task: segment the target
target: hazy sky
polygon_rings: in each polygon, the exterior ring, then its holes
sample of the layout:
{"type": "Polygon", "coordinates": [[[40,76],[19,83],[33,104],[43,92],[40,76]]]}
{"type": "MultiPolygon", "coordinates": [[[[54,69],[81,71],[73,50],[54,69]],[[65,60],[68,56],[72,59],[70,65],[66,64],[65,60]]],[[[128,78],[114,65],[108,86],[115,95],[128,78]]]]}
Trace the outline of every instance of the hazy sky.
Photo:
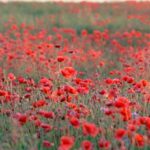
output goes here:
{"type": "MultiPolygon", "coordinates": [[[[80,1],[90,1],[90,2],[114,2],[114,1],[128,1],[128,0],[0,0],[0,1],[3,1],[3,2],[11,2],[11,1],[25,1],[25,2],[33,1],[33,2],[36,2],[36,1],[46,2],[49,1],[50,2],[50,1],[64,1],[64,2],[80,2],[80,1]]],[[[146,0],[137,0],[137,1],[146,1],[146,0]]],[[[150,1],[150,0],[147,0],[147,1],[150,1]]],[[[130,0],[129,1],[130,1],[130,0]]]]}

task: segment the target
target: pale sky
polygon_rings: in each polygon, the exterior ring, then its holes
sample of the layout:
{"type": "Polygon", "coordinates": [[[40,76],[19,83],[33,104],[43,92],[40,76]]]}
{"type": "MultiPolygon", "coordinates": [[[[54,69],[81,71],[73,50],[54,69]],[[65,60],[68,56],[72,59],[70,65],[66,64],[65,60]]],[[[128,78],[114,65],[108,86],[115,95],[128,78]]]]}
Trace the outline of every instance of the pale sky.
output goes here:
{"type": "MultiPolygon", "coordinates": [[[[131,1],[129,0],[0,0],[0,1],[5,2],[19,1],[30,2],[28,1],[36,2],[40,1],[41,2],[48,2],[57,1],[70,2],[79,2],[83,1],[92,2],[112,2],[116,1],[114,2],[118,1],[122,1],[120,2],[127,1],[131,1]]],[[[150,0],[136,0],[139,1],[150,1],[150,0]]]]}

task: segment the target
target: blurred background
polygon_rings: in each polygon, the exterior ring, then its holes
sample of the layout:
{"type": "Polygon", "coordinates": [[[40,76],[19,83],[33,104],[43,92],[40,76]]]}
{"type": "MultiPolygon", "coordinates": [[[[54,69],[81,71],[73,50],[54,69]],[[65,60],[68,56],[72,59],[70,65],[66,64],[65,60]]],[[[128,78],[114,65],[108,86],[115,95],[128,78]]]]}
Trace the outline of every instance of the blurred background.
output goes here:
{"type": "MultiPolygon", "coordinates": [[[[79,2],[83,1],[92,2],[118,2],[116,1],[120,2],[129,1],[132,1],[130,0],[0,0],[2,2],[11,2],[16,1],[14,2],[18,1],[31,2],[29,1],[36,2],[53,2],[51,1],[59,2],[57,1],[61,2],[59,1],[64,2],[79,2]]],[[[150,0],[137,0],[136,1],[141,1],[150,1],[150,0]]],[[[135,1],[135,0],[132,0],[133,1],[135,1]]]]}

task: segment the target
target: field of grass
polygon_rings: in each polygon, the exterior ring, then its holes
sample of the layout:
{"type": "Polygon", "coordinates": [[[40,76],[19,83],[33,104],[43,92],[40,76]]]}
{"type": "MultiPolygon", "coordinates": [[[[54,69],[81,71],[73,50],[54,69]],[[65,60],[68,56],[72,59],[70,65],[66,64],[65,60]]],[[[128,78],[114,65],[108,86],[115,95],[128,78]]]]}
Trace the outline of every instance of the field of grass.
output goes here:
{"type": "Polygon", "coordinates": [[[14,21],[18,24],[21,24],[23,22],[29,25],[35,25],[35,27],[40,29],[45,27],[50,33],[53,27],[71,28],[75,29],[79,34],[82,29],[87,29],[89,33],[92,33],[94,29],[103,30],[107,29],[113,32],[118,31],[129,31],[133,29],[138,30],[144,32],[150,32],[149,23],[150,25],[150,18],[149,13],[150,15],[149,3],[144,2],[139,4],[134,2],[122,3],[112,3],[114,4],[104,3],[100,4],[96,3],[83,3],[79,4],[65,3],[10,3],[6,4],[0,3],[0,15],[1,13],[0,19],[1,25],[0,29],[5,31],[5,28],[2,28],[2,24],[8,21],[9,19],[14,21]],[[41,23],[37,23],[37,21],[40,22],[41,23]]]}
{"type": "Polygon", "coordinates": [[[150,2],[98,3],[88,3],[84,2],[80,3],[19,3],[0,3],[0,106],[0,150],[103,150],[150,150],[150,2]]]}

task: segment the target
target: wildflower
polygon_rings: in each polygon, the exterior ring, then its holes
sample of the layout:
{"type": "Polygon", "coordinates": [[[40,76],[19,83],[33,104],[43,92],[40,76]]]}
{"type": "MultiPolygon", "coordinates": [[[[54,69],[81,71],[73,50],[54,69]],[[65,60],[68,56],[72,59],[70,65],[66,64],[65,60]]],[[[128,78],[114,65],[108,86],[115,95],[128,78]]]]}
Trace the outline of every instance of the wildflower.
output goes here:
{"type": "Polygon", "coordinates": [[[77,72],[76,71],[74,68],[70,67],[65,67],[65,68],[61,70],[61,74],[66,78],[71,78],[75,76],[77,72]]]}
{"type": "Polygon", "coordinates": [[[48,125],[50,124],[45,123],[41,123],[40,125],[42,129],[43,127],[44,131],[44,132],[48,132],[52,130],[52,126],[48,125]]]}
{"type": "Polygon", "coordinates": [[[59,150],[69,150],[73,147],[74,143],[74,137],[70,136],[62,136],[60,140],[60,143],[59,150]]]}
{"type": "Polygon", "coordinates": [[[76,117],[72,117],[70,120],[71,125],[75,127],[75,128],[79,128],[80,127],[80,123],[78,119],[76,117]]]}
{"type": "Polygon", "coordinates": [[[120,140],[125,136],[126,132],[124,129],[120,128],[116,130],[115,133],[115,138],[118,140],[120,140]]]}
{"type": "Polygon", "coordinates": [[[120,108],[126,107],[129,103],[129,100],[127,98],[123,97],[120,97],[115,101],[114,105],[115,107],[120,108]]]}
{"type": "Polygon", "coordinates": [[[51,118],[52,120],[55,116],[55,114],[51,111],[48,112],[48,111],[41,110],[37,113],[46,118],[51,118]]]}
{"type": "Polygon", "coordinates": [[[32,102],[33,107],[41,107],[47,104],[45,100],[39,100],[37,101],[33,103],[32,102]]]}
{"type": "Polygon", "coordinates": [[[16,78],[14,74],[13,73],[9,73],[8,75],[8,79],[11,81],[15,80],[16,78]]]}
{"type": "Polygon", "coordinates": [[[113,80],[109,78],[108,77],[105,81],[105,83],[109,85],[113,84],[113,80]]]}
{"type": "Polygon", "coordinates": [[[99,148],[102,149],[109,149],[111,145],[110,142],[104,139],[100,139],[98,143],[99,148]]]}
{"type": "Polygon", "coordinates": [[[86,140],[84,140],[81,144],[82,150],[92,150],[93,149],[92,144],[90,141],[86,140]]]}
{"type": "Polygon", "coordinates": [[[144,145],[144,139],[143,135],[139,134],[136,134],[134,137],[135,144],[139,147],[143,147],[144,145]]]}
{"type": "Polygon", "coordinates": [[[101,90],[99,93],[99,94],[104,95],[107,93],[106,90],[101,90]]]}
{"type": "Polygon", "coordinates": [[[54,144],[46,140],[44,140],[43,143],[43,147],[48,148],[52,147],[53,145],[54,144]]]}
{"type": "Polygon", "coordinates": [[[63,56],[58,56],[57,59],[58,62],[63,62],[65,59],[65,57],[63,56]]]}
{"type": "Polygon", "coordinates": [[[89,135],[93,137],[97,136],[97,135],[99,131],[95,124],[94,123],[90,123],[87,122],[83,123],[82,127],[84,136],[85,135],[89,135]]]}
{"type": "Polygon", "coordinates": [[[69,93],[71,94],[75,94],[76,95],[78,93],[76,89],[73,87],[68,85],[64,87],[64,90],[69,93]]]}
{"type": "Polygon", "coordinates": [[[17,119],[20,124],[20,125],[24,125],[27,121],[28,119],[26,115],[25,114],[17,113],[14,117],[17,119]]]}

